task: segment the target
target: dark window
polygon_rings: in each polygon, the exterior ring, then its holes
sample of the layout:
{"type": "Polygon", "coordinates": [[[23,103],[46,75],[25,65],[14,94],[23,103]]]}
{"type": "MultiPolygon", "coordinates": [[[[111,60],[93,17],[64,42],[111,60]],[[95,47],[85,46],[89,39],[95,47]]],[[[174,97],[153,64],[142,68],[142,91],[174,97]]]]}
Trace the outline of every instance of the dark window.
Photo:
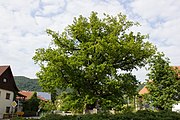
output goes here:
{"type": "Polygon", "coordinates": [[[10,99],[10,93],[6,93],[6,99],[10,99]]]}
{"type": "Polygon", "coordinates": [[[6,107],[6,113],[10,113],[10,107],[6,107]]]}

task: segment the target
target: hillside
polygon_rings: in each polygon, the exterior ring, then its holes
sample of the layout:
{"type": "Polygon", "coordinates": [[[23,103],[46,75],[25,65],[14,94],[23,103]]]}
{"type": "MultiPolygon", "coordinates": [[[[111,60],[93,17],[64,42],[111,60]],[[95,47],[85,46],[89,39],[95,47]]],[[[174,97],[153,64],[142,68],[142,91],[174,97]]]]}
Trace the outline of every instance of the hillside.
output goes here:
{"type": "MultiPolygon", "coordinates": [[[[17,86],[19,90],[34,91],[41,92],[42,91],[40,85],[39,87],[38,80],[36,79],[31,79],[24,76],[14,76],[15,81],[17,86]]],[[[139,84],[138,87],[137,91],[140,91],[145,85],[145,83],[141,83],[143,84],[139,84]]],[[[70,89],[67,89],[68,92],[70,89]]]]}
{"type": "Polygon", "coordinates": [[[41,87],[39,86],[38,81],[37,79],[31,79],[24,76],[14,76],[15,81],[17,86],[19,90],[33,91],[37,91],[40,92],[41,91],[41,87]]]}

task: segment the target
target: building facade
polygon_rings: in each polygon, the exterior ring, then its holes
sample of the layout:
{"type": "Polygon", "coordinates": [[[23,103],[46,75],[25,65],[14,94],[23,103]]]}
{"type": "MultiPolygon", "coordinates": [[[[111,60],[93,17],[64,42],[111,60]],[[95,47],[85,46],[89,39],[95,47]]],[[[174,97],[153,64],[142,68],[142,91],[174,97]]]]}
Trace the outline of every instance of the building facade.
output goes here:
{"type": "Polygon", "coordinates": [[[2,89],[0,89],[0,118],[4,117],[3,116],[3,114],[7,113],[11,113],[13,110],[11,104],[13,100],[14,96],[14,93],[11,91],[6,90],[2,89]]]}
{"type": "Polygon", "coordinates": [[[13,108],[11,104],[15,99],[18,92],[19,91],[15,83],[14,79],[10,66],[0,66],[0,119],[3,118],[4,113],[5,114],[9,114],[13,112],[13,108]]]}

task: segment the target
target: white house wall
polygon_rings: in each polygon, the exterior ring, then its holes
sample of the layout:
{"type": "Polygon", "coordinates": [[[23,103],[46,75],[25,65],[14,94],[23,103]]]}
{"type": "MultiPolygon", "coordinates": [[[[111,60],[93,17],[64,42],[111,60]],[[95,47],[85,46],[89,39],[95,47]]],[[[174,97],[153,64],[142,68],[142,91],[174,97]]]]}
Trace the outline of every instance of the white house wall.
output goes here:
{"type": "Polygon", "coordinates": [[[0,118],[2,118],[4,113],[6,113],[6,107],[10,107],[10,111],[12,111],[12,107],[11,104],[13,100],[14,96],[14,93],[12,91],[8,91],[3,89],[0,89],[0,118]],[[10,93],[10,99],[6,99],[6,93],[10,93]]]}
{"type": "Polygon", "coordinates": [[[172,108],[172,111],[179,112],[180,112],[180,103],[176,104],[174,104],[172,108]]]}

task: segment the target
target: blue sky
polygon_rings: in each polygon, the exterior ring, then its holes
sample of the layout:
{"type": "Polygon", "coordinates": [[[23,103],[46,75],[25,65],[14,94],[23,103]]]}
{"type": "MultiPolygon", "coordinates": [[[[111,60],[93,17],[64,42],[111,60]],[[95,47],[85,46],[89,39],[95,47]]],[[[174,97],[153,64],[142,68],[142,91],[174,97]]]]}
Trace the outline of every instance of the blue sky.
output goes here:
{"type": "MultiPolygon", "coordinates": [[[[61,32],[67,25],[72,23],[74,17],[81,15],[88,17],[91,11],[97,11],[101,17],[103,12],[112,15],[116,15],[121,12],[127,15],[128,19],[139,22],[141,26],[137,28],[132,28],[133,31],[140,32],[144,34],[149,34],[149,41],[158,47],[158,50],[164,52],[168,58],[169,57],[171,61],[171,65],[180,65],[180,40],[179,42],[180,36],[180,1],[178,0],[13,0],[0,0],[0,17],[1,15],[0,24],[0,55],[1,53],[0,61],[0,65],[11,65],[12,70],[14,75],[23,75],[32,78],[36,78],[35,73],[39,70],[38,66],[34,64],[32,58],[36,49],[42,47],[48,47],[51,39],[45,32],[46,28],[61,32]]],[[[143,69],[134,72],[141,81],[144,81],[147,72],[143,69]]]]}

